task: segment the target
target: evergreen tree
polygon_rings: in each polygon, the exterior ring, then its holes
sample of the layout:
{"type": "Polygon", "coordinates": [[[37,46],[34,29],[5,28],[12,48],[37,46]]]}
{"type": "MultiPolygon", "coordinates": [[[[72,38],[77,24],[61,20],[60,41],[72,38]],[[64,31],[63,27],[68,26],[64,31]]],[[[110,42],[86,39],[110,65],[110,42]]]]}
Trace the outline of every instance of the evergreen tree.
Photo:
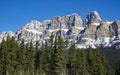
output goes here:
{"type": "Polygon", "coordinates": [[[76,75],[76,53],[75,44],[71,45],[69,53],[69,58],[70,70],[70,74],[72,75],[76,75]]]}
{"type": "Polygon", "coordinates": [[[116,63],[115,74],[116,75],[120,75],[120,60],[116,63]]]}
{"type": "Polygon", "coordinates": [[[90,75],[111,75],[110,68],[109,70],[108,63],[106,61],[105,56],[104,58],[103,54],[101,54],[99,50],[97,50],[93,51],[92,48],[89,48],[87,57],[88,65],[88,70],[90,75]]]}
{"type": "Polygon", "coordinates": [[[28,56],[29,56],[28,60],[29,64],[28,62],[29,67],[28,70],[30,74],[31,75],[35,74],[34,73],[34,60],[35,62],[34,55],[35,51],[34,47],[32,43],[32,41],[30,41],[30,45],[28,51],[28,56]]]}
{"type": "Polygon", "coordinates": [[[46,40],[45,47],[44,60],[45,65],[43,66],[45,67],[44,70],[46,75],[53,75],[53,71],[52,67],[53,61],[52,62],[53,58],[52,59],[53,56],[51,55],[54,55],[54,48],[53,50],[54,42],[54,35],[51,35],[49,41],[48,39],[48,43],[46,40]]]}
{"type": "Polygon", "coordinates": [[[11,69],[10,67],[11,73],[12,74],[16,74],[17,69],[16,71],[17,65],[17,56],[18,44],[14,37],[13,36],[10,40],[10,45],[9,43],[10,47],[10,51],[9,49],[10,53],[9,51],[10,59],[10,65],[11,69]]]}
{"type": "Polygon", "coordinates": [[[98,50],[94,52],[93,55],[94,59],[93,57],[93,68],[92,66],[93,70],[92,74],[97,75],[106,75],[105,70],[105,66],[104,68],[103,63],[101,59],[102,59],[101,55],[99,54],[98,50]]]}
{"type": "Polygon", "coordinates": [[[8,35],[6,41],[3,40],[1,43],[0,50],[1,50],[0,53],[1,56],[0,57],[2,58],[1,63],[2,64],[1,68],[2,70],[1,71],[1,75],[7,75],[10,74],[8,75],[12,74],[16,74],[17,60],[16,62],[17,58],[16,56],[18,55],[16,55],[18,47],[18,45],[17,40],[16,42],[14,37],[10,38],[8,35]]]}
{"type": "Polygon", "coordinates": [[[44,70],[46,75],[50,75],[51,73],[51,69],[50,71],[51,67],[51,47],[49,46],[48,45],[47,41],[45,47],[44,60],[44,70]]]}
{"type": "Polygon", "coordinates": [[[0,75],[6,75],[7,68],[7,64],[6,57],[7,59],[6,55],[7,51],[6,50],[6,43],[4,39],[3,39],[0,45],[0,75]]]}
{"type": "Polygon", "coordinates": [[[53,49],[51,45],[52,52],[51,50],[51,75],[55,75],[55,67],[56,69],[55,60],[55,55],[57,48],[57,42],[58,40],[56,36],[55,38],[55,42],[54,40],[53,49]]]}
{"type": "Polygon", "coordinates": [[[35,72],[34,70],[35,74],[36,75],[38,74],[39,64],[39,49],[38,45],[39,47],[39,42],[37,40],[35,47],[35,66],[34,64],[35,68],[34,66],[35,72]]]}
{"type": "Polygon", "coordinates": [[[22,38],[21,44],[20,42],[19,49],[17,51],[17,64],[18,64],[17,68],[18,72],[18,75],[20,74],[21,75],[25,72],[24,71],[25,65],[24,67],[25,63],[25,49],[24,40],[22,38]]]}
{"type": "Polygon", "coordinates": [[[40,75],[44,75],[45,73],[44,66],[45,62],[44,64],[45,54],[45,48],[43,44],[42,45],[39,52],[39,73],[40,75]]]}
{"type": "Polygon", "coordinates": [[[50,46],[52,49],[54,42],[54,35],[51,35],[49,41],[50,46]]]}
{"type": "Polygon", "coordinates": [[[55,43],[56,45],[54,53],[54,66],[53,64],[54,68],[54,74],[52,75],[65,75],[66,74],[65,69],[66,71],[66,63],[65,54],[64,41],[61,37],[58,37],[57,43],[55,43]]]}
{"type": "Polygon", "coordinates": [[[28,54],[29,48],[29,43],[26,43],[25,46],[25,54],[24,52],[25,56],[25,66],[24,64],[25,75],[26,75],[30,74],[27,72],[29,72],[28,68],[29,70],[29,60],[28,62],[29,58],[29,52],[28,54]]]}
{"type": "Polygon", "coordinates": [[[51,35],[49,40],[48,45],[46,41],[46,51],[47,52],[46,57],[47,55],[47,60],[48,62],[47,61],[48,65],[48,70],[47,75],[53,75],[53,65],[54,61],[53,63],[54,57],[54,47],[53,49],[54,45],[54,35],[51,35]]]}
{"type": "Polygon", "coordinates": [[[101,50],[96,49],[93,55],[94,55],[94,61],[93,59],[94,63],[94,68],[95,66],[94,73],[97,75],[113,75],[107,61],[103,54],[99,51],[101,50]]]}
{"type": "Polygon", "coordinates": [[[86,66],[87,66],[85,53],[84,54],[84,50],[80,49],[82,50],[78,49],[77,48],[76,55],[76,75],[88,75],[87,69],[86,66]]]}
{"type": "Polygon", "coordinates": [[[6,60],[5,58],[7,69],[6,74],[8,75],[11,69],[11,64],[10,66],[11,61],[10,56],[11,58],[11,49],[10,44],[11,40],[10,42],[10,36],[7,36],[6,43],[6,50],[5,48],[6,52],[5,51],[6,55],[6,60]]]}

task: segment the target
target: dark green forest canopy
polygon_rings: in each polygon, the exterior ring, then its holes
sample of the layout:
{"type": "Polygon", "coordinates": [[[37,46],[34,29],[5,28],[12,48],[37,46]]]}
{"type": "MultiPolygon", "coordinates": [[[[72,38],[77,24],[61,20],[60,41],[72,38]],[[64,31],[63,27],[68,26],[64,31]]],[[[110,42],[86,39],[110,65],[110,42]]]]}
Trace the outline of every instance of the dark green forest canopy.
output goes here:
{"type": "Polygon", "coordinates": [[[120,62],[116,63],[119,60],[120,56],[120,52],[119,50],[101,49],[100,48],[98,49],[93,50],[92,48],[86,49],[88,50],[80,49],[76,49],[75,44],[72,44],[69,48],[67,47],[69,43],[68,42],[64,42],[63,38],[59,36],[58,37],[54,37],[53,35],[50,36],[50,40],[44,45],[42,45],[39,49],[39,44],[37,41],[35,46],[33,46],[32,41],[30,43],[24,44],[24,40],[23,39],[19,45],[18,44],[14,37],[11,38],[8,36],[6,41],[3,39],[0,45],[0,75],[120,75],[120,62]],[[55,40],[52,39],[56,38],[55,39],[55,40]]]}

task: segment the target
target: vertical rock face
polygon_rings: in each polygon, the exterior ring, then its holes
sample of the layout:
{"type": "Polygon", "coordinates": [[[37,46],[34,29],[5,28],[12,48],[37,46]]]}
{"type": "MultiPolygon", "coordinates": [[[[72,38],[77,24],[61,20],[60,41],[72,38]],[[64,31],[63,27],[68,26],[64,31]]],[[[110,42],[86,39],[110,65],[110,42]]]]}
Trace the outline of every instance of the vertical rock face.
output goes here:
{"type": "Polygon", "coordinates": [[[84,38],[90,38],[95,39],[96,26],[94,25],[89,25],[86,29],[83,35],[81,36],[84,38]]]}
{"type": "Polygon", "coordinates": [[[40,41],[40,40],[43,36],[42,35],[44,30],[44,26],[42,25],[43,24],[38,21],[34,20],[24,26],[23,28],[16,32],[16,36],[18,41],[22,41],[20,40],[24,39],[26,43],[31,41],[35,42],[36,41],[40,41]]]}
{"type": "Polygon", "coordinates": [[[95,44],[97,47],[100,46],[104,47],[109,46],[109,44],[111,39],[110,39],[112,36],[112,34],[110,30],[109,23],[108,25],[107,21],[103,21],[105,20],[101,21],[100,25],[98,27],[97,25],[96,35],[96,39],[95,44]]]}
{"type": "Polygon", "coordinates": [[[67,32],[64,34],[68,35],[64,37],[68,38],[72,40],[76,40],[79,35],[80,32],[82,32],[80,31],[84,29],[81,17],[77,14],[71,14],[73,15],[69,15],[62,17],[62,26],[61,24],[63,31],[65,28],[67,32]]]}
{"type": "Polygon", "coordinates": [[[50,28],[51,29],[53,30],[54,29],[60,28],[61,24],[61,17],[58,16],[54,18],[53,17],[52,22],[50,28]]]}
{"type": "Polygon", "coordinates": [[[96,36],[99,37],[108,37],[112,36],[109,29],[109,25],[108,25],[107,21],[102,21],[98,27],[96,32],[96,36]]]}
{"type": "Polygon", "coordinates": [[[120,42],[120,21],[109,22],[101,19],[97,11],[93,11],[88,14],[85,21],[83,22],[81,18],[78,14],[67,15],[62,17],[58,16],[54,17],[52,20],[46,20],[42,23],[36,20],[30,21],[32,22],[28,23],[14,34],[13,32],[5,32],[0,35],[0,43],[4,37],[5,40],[8,35],[11,37],[15,37],[18,42],[22,42],[21,41],[23,38],[25,41],[25,43],[29,43],[32,39],[34,45],[36,41],[39,41],[40,45],[46,41],[48,41],[49,37],[52,33],[55,36],[62,36],[64,39],[69,41],[69,43],[75,43],[78,48],[88,48],[90,45],[92,48],[101,47],[107,47],[119,42],[120,42]]]}
{"type": "Polygon", "coordinates": [[[116,36],[117,39],[120,34],[120,21],[116,21],[111,24],[113,30],[114,36],[116,36]]]}
{"type": "Polygon", "coordinates": [[[100,23],[101,19],[97,11],[92,11],[94,12],[90,12],[87,16],[85,22],[86,25],[88,25],[92,23],[100,23]]]}
{"type": "Polygon", "coordinates": [[[74,26],[82,27],[82,21],[81,17],[77,14],[71,14],[73,15],[69,15],[62,17],[62,27],[65,28],[70,29],[74,26]]]}
{"type": "Polygon", "coordinates": [[[49,28],[51,24],[51,20],[46,20],[44,21],[43,21],[42,25],[44,30],[50,29],[49,28]]]}

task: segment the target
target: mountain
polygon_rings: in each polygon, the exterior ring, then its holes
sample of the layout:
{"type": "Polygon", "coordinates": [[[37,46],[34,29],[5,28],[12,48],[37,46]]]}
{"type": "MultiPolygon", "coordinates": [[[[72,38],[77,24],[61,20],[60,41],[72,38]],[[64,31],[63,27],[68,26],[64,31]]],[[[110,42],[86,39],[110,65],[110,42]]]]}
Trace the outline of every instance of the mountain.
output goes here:
{"type": "Polygon", "coordinates": [[[39,41],[40,46],[41,45],[47,41],[48,41],[49,37],[49,36],[53,34],[55,36],[61,36],[70,43],[75,43],[77,48],[87,48],[91,46],[92,48],[103,47],[111,47],[120,48],[120,22],[119,20],[111,22],[110,22],[106,20],[102,20],[97,11],[93,11],[89,13],[86,18],[85,21],[82,21],[81,17],[79,15],[74,13],[74,14],[63,16],[64,17],[57,16],[53,18],[51,19],[53,20],[46,20],[42,22],[40,22],[36,20],[31,21],[31,22],[26,24],[26,25],[16,32],[15,33],[10,31],[6,32],[3,32],[0,36],[0,43],[4,37],[5,40],[8,35],[11,37],[15,37],[19,44],[23,38],[25,41],[25,43],[29,43],[32,39],[34,45],[36,41],[39,41]]]}

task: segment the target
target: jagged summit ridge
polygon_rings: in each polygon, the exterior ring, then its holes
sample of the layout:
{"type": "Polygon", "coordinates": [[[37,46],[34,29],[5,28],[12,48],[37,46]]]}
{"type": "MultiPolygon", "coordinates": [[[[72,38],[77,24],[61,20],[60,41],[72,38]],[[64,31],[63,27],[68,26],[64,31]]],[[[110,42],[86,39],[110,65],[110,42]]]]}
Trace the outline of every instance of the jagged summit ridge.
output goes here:
{"type": "Polygon", "coordinates": [[[85,22],[86,25],[88,25],[92,23],[100,23],[101,19],[101,17],[100,17],[98,12],[96,11],[92,11],[94,12],[90,12],[87,16],[85,22]]]}
{"type": "Polygon", "coordinates": [[[49,37],[53,34],[55,36],[61,36],[70,43],[75,43],[78,48],[87,48],[91,46],[92,48],[103,47],[110,47],[115,45],[113,44],[119,43],[120,35],[120,21],[108,22],[110,21],[102,20],[97,11],[94,11],[89,13],[84,22],[82,19],[78,14],[74,13],[75,14],[67,15],[62,17],[58,16],[56,16],[50,20],[45,20],[42,22],[40,22],[36,20],[32,20],[32,21],[28,23],[23,27],[15,33],[10,32],[2,33],[0,36],[0,42],[5,37],[10,34],[11,37],[15,37],[18,42],[22,42],[21,41],[23,38],[25,41],[25,43],[29,43],[32,40],[35,45],[36,40],[37,41],[39,41],[40,45],[45,42],[48,41],[49,37]]]}

